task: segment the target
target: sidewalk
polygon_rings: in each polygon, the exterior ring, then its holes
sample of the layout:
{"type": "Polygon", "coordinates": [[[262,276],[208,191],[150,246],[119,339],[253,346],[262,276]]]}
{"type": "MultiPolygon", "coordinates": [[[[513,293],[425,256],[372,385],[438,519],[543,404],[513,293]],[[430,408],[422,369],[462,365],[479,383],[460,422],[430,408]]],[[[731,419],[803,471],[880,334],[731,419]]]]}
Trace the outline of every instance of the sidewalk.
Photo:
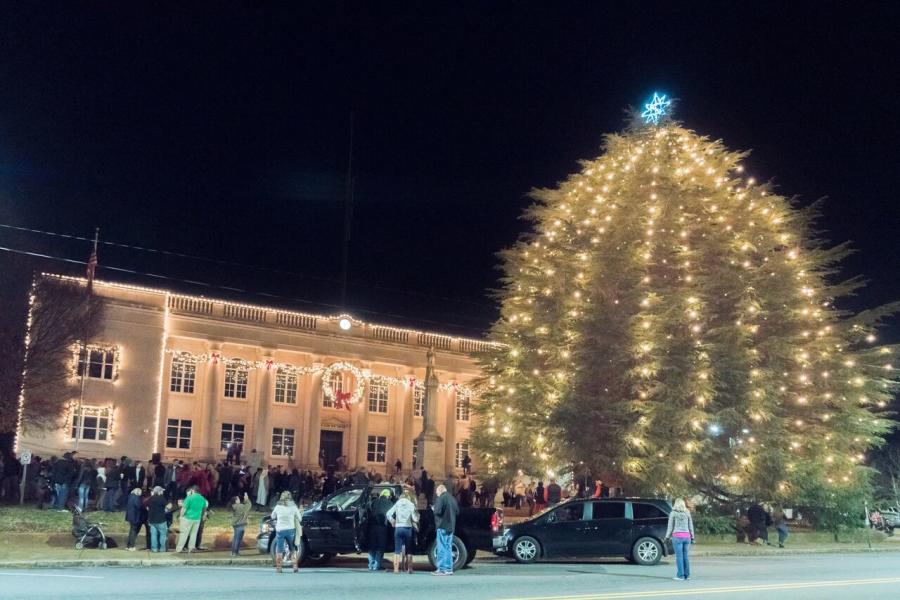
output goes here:
{"type": "MultiPolygon", "coordinates": [[[[189,554],[170,552],[163,554],[152,554],[145,551],[129,552],[119,549],[101,550],[87,549],[80,552],[73,549],[54,548],[51,555],[28,559],[20,558],[0,558],[0,569],[21,568],[113,567],[185,567],[196,566],[267,567],[272,566],[272,559],[267,555],[258,554],[252,549],[238,557],[231,557],[227,551],[208,551],[189,554]]],[[[882,544],[873,545],[872,549],[854,544],[833,544],[816,547],[792,548],[763,548],[735,545],[731,547],[711,547],[695,546],[691,553],[693,558],[724,557],[769,557],[791,555],[806,555],[838,553],[900,552],[900,544],[882,544]]],[[[509,562],[513,559],[479,551],[473,566],[477,567],[479,563],[498,563],[509,562]]],[[[350,561],[358,562],[361,569],[364,554],[336,558],[333,562],[350,561]]],[[[417,556],[416,563],[427,563],[427,557],[417,556]]]]}

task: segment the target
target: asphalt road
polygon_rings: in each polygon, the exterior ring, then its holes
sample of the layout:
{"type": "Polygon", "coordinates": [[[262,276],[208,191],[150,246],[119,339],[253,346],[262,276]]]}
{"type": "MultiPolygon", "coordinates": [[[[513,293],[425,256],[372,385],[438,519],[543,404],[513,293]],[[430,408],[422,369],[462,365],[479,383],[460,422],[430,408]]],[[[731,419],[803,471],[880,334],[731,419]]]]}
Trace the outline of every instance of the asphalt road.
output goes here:
{"type": "Polygon", "coordinates": [[[900,555],[893,553],[761,557],[698,558],[692,561],[692,579],[687,582],[672,580],[674,565],[668,560],[655,567],[641,567],[619,562],[554,562],[523,566],[512,563],[476,561],[471,567],[450,577],[429,577],[427,564],[420,564],[413,575],[367,572],[364,559],[353,558],[337,560],[329,567],[301,569],[300,574],[277,574],[269,567],[191,567],[31,569],[0,571],[0,599],[44,599],[153,598],[170,597],[224,600],[234,599],[303,597],[318,600],[343,599],[373,600],[426,599],[555,600],[603,600],[671,597],[717,599],[757,598],[803,600],[849,598],[900,598],[900,555]]]}

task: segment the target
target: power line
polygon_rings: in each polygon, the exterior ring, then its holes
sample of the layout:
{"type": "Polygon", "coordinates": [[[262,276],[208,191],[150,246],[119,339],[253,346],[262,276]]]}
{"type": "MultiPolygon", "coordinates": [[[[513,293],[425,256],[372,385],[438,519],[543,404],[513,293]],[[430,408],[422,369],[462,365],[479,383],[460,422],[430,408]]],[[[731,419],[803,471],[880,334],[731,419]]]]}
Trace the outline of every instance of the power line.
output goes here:
{"type": "MultiPolygon", "coordinates": [[[[300,303],[313,306],[333,308],[339,310],[345,308],[340,305],[262,292],[257,292],[199,281],[179,278],[158,274],[145,272],[119,267],[98,264],[97,268],[109,271],[119,272],[149,278],[222,290],[255,296],[260,296],[289,302],[300,303]]],[[[474,331],[474,327],[451,322],[433,320],[396,314],[357,308],[355,312],[400,320],[444,327],[451,327],[463,330],[474,331]]],[[[83,266],[87,265],[87,261],[72,259],[19,249],[0,246],[0,251],[42,259],[68,263],[83,266]]]]}
{"type": "MultiPolygon", "coordinates": [[[[101,240],[100,244],[107,246],[122,248],[156,254],[206,262],[223,266],[250,269],[335,284],[343,284],[341,279],[331,278],[312,275],[271,267],[267,267],[183,253],[175,251],[165,250],[105,240],[101,240]]],[[[493,305],[410,290],[402,290],[381,285],[356,283],[350,282],[349,286],[360,288],[365,288],[399,294],[479,307],[493,309],[493,305]]],[[[61,238],[71,240],[92,243],[93,239],[85,237],[0,223],[0,228],[61,238]]]]}

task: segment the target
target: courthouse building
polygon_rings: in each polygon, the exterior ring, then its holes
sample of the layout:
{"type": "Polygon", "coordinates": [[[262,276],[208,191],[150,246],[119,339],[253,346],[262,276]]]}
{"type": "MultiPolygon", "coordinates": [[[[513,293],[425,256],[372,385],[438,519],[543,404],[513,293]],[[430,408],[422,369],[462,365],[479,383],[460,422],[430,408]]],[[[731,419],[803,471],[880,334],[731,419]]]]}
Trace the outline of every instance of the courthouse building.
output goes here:
{"type": "MultiPolygon", "coordinates": [[[[71,367],[73,395],[61,430],[20,427],[16,446],[46,457],[78,447],[79,456],[100,458],[126,456],[147,460],[157,452],[165,460],[224,460],[229,443],[240,442],[244,458],[255,448],[266,463],[313,469],[340,461],[380,472],[391,471],[398,458],[409,471],[414,461],[414,441],[423,427],[426,353],[434,347],[436,371],[439,381],[436,427],[443,440],[445,471],[458,469],[469,450],[469,432],[474,420],[469,405],[475,400],[469,383],[480,374],[470,354],[485,348],[487,342],[362,322],[346,315],[324,316],[230,302],[111,282],[94,281],[94,294],[106,300],[102,333],[88,343],[83,399],[79,402],[82,368],[75,348],[71,367]]],[[[63,278],[86,284],[83,279],[63,278]]]]}

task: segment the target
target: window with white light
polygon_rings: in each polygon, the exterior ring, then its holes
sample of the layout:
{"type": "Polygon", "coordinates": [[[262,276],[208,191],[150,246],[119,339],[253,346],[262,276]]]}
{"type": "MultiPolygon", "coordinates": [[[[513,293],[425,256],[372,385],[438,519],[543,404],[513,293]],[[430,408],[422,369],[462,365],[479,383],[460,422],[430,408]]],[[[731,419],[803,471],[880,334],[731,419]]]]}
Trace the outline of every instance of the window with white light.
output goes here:
{"type": "Polygon", "coordinates": [[[82,406],[80,409],[76,408],[73,412],[71,426],[71,439],[75,439],[87,441],[108,442],[110,438],[110,429],[111,425],[112,409],[108,407],[104,407],[82,406]]]}
{"type": "Polygon", "coordinates": [[[220,451],[226,451],[229,445],[233,442],[243,443],[244,435],[244,424],[226,423],[222,423],[220,442],[220,451]]]}
{"type": "Polygon", "coordinates": [[[342,373],[338,372],[334,372],[331,376],[331,384],[334,395],[330,398],[323,390],[322,401],[322,406],[326,408],[335,408],[337,395],[343,393],[344,389],[344,378],[342,373]]]}
{"type": "Polygon", "coordinates": [[[373,380],[368,383],[368,396],[369,412],[386,414],[388,411],[388,386],[386,382],[382,381],[373,380]]]}
{"type": "Polygon", "coordinates": [[[282,369],[278,369],[276,376],[275,389],[275,403],[284,404],[296,404],[297,400],[297,396],[298,378],[296,373],[282,369]]]}
{"type": "Polygon", "coordinates": [[[374,463],[386,463],[386,436],[368,436],[367,451],[367,462],[374,463]]]}
{"type": "Polygon", "coordinates": [[[470,421],[470,408],[471,392],[462,388],[458,388],[456,394],[456,421],[470,421]]]}
{"type": "Polygon", "coordinates": [[[225,378],[224,397],[229,398],[247,399],[248,368],[238,365],[227,365],[225,373],[225,378]]]}
{"type": "Polygon", "coordinates": [[[172,360],[170,382],[170,391],[178,393],[193,394],[194,392],[196,373],[196,364],[194,358],[189,356],[181,356],[175,355],[172,360]]]}
{"type": "Polygon", "coordinates": [[[273,428],[272,441],[272,456],[292,456],[294,451],[295,430],[292,428],[273,428]]]}
{"type": "Polygon", "coordinates": [[[425,391],[424,386],[419,385],[415,385],[413,393],[414,417],[424,417],[424,411],[425,391]]]}
{"type": "Polygon", "coordinates": [[[188,450],[190,447],[192,424],[192,420],[188,419],[177,419],[167,418],[166,441],[166,448],[171,449],[188,450]]]}
{"type": "Polygon", "coordinates": [[[463,462],[465,458],[469,456],[469,441],[464,441],[462,442],[457,442],[455,446],[455,466],[458,468],[463,468],[463,462]]]}
{"type": "Polygon", "coordinates": [[[83,375],[92,379],[106,380],[111,381],[115,379],[116,372],[117,348],[101,348],[88,345],[85,353],[80,346],[77,351],[78,357],[77,373],[79,376],[83,375]],[[87,355],[87,370],[84,362],[85,354],[87,355]]]}

